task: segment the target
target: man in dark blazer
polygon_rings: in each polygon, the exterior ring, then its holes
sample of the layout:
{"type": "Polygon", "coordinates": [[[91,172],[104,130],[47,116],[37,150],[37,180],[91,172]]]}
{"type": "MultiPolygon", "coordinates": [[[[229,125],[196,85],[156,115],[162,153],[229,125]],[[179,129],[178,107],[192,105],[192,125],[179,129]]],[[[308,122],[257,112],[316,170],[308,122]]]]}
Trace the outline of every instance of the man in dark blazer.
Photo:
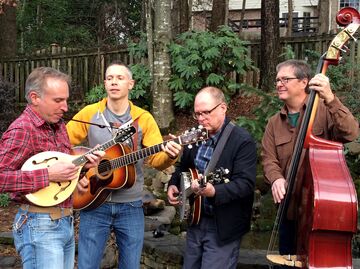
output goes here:
{"type": "MultiPolygon", "coordinates": [[[[204,186],[200,186],[197,180],[192,181],[191,188],[195,196],[200,196],[202,201],[200,219],[198,224],[189,226],[187,232],[187,237],[183,268],[236,268],[242,236],[249,231],[252,210],[256,172],[256,164],[257,160],[256,149],[256,144],[248,132],[244,129],[234,125],[226,141],[216,162],[213,170],[208,172],[213,172],[220,168],[228,169],[227,180],[218,184],[212,184],[208,183],[204,186]]],[[[182,172],[188,172],[189,168],[196,169],[200,176],[204,173],[211,159],[216,158],[213,153],[217,146],[221,144],[221,137],[225,134],[224,130],[231,121],[226,117],[227,106],[223,92],[219,89],[214,87],[206,87],[199,91],[195,98],[193,114],[198,123],[207,129],[210,137],[204,144],[200,144],[191,148],[185,148],[180,162],[170,180],[167,194],[169,202],[174,205],[179,203],[179,193],[181,176],[182,172]]]]}

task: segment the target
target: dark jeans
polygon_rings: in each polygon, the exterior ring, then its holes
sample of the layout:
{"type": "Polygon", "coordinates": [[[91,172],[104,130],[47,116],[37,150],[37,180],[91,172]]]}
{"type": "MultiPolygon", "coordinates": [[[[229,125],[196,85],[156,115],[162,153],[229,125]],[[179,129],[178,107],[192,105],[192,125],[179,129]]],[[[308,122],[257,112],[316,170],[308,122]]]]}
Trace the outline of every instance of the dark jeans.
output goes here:
{"type": "Polygon", "coordinates": [[[280,255],[288,255],[286,254],[295,255],[296,253],[296,235],[297,231],[296,226],[296,221],[292,220],[288,220],[287,218],[284,218],[281,223],[280,225],[279,232],[279,249],[280,255]]]}
{"type": "MultiPolygon", "coordinates": [[[[288,220],[287,218],[284,218],[281,223],[280,225],[279,232],[279,249],[280,255],[295,255],[296,253],[296,237],[297,231],[296,226],[296,222],[292,220],[288,220]]],[[[277,265],[272,268],[276,269],[295,268],[290,266],[282,265],[277,265]]]]}
{"type": "Polygon", "coordinates": [[[211,217],[202,216],[199,224],[188,228],[187,233],[186,247],[184,259],[183,269],[216,269],[221,268],[232,269],[236,269],[239,254],[240,244],[240,240],[235,240],[225,245],[220,245],[219,242],[216,230],[216,226],[215,219],[211,217]]]}

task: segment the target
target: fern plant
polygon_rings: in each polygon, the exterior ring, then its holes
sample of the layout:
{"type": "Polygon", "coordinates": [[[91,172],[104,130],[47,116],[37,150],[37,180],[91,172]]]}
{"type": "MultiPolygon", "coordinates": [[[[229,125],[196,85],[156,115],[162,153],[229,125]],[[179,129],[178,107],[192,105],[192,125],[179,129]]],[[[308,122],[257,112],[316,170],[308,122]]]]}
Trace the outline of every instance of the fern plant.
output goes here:
{"type": "Polygon", "coordinates": [[[252,135],[256,141],[260,142],[262,138],[268,119],[273,115],[281,109],[282,103],[277,96],[277,95],[265,92],[259,89],[244,85],[243,84],[242,88],[245,95],[254,95],[260,97],[260,104],[253,109],[253,118],[248,118],[243,116],[237,117],[236,121],[239,126],[243,127],[249,131],[252,135]]]}
{"type": "Polygon", "coordinates": [[[194,31],[182,33],[171,43],[169,47],[172,63],[172,75],[169,82],[169,86],[174,92],[174,98],[175,106],[182,108],[188,108],[192,106],[194,98],[199,89],[205,86],[215,86],[223,90],[226,96],[228,97],[234,94],[239,85],[235,80],[233,74],[243,75],[249,70],[256,69],[252,64],[251,58],[248,55],[247,42],[243,41],[227,26],[224,26],[216,32],[202,31],[194,31]]]}
{"type": "Polygon", "coordinates": [[[106,92],[103,84],[99,84],[101,85],[97,85],[91,88],[90,91],[85,94],[85,103],[89,104],[97,102],[104,98],[106,96],[106,92]]]}

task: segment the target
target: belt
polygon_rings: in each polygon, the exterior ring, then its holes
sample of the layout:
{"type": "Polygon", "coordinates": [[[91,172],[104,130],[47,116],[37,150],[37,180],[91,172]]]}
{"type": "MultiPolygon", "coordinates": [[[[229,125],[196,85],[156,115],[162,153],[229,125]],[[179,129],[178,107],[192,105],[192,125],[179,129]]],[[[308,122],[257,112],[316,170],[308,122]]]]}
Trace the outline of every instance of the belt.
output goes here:
{"type": "Polygon", "coordinates": [[[72,208],[68,208],[54,207],[56,206],[50,207],[41,207],[32,205],[22,204],[20,207],[22,210],[34,213],[45,213],[49,214],[51,219],[54,220],[60,219],[60,218],[72,215],[73,211],[73,209],[72,208]]]}

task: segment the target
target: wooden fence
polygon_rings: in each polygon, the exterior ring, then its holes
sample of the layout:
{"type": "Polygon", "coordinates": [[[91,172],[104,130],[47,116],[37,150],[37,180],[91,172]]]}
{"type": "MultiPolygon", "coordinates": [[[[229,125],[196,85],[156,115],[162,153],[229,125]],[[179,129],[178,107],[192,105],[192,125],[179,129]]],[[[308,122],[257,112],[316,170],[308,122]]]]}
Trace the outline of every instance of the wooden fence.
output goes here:
{"type": "Polygon", "coordinates": [[[55,68],[71,76],[72,82],[70,100],[83,100],[85,93],[94,86],[102,83],[104,79],[105,67],[112,61],[116,59],[128,64],[134,63],[133,58],[129,56],[127,49],[122,48],[118,48],[106,51],[99,51],[81,52],[53,45],[48,49],[38,51],[35,55],[31,55],[27,57],[20,57],[12,59],[0,59],[0,75],[3,79],[16,85],[16,100],[21,103],[25,101],[24,92],[26,79],[32,70],[37,67],[43,66],[47,66],[55,68]]]}
{"type": "MultiPolygon", "coordinates": [[[[83,100],[85,93],[94,86],[102,82],[104,78],[105,67],[113,60],[120,60],[127,64],[131,64],[135,63],[134,59],[130,57],[126,48],[119,48],[103,51],[80,52],[53,45],[47,50],[40,51],[34,55],[26,57],[20,57],[12,59],[0,59],[0,76],[6,81],[15,83],[16,87],[16,100],[21,103],[25,102],[24,93],[24,89],[26,78],[33,69],[40,66],[50,66],[58,69],[70,75],[72,79],[72,87],[70,100],[83,100]]],[[[320,36],[316,36],[285,38],[281,38],[281,49],[288,45],[291,46],[297,59],[304,59],[304,54],[305,50],[312,50],[322,53],[326,51],[331,40],[333,39],[334,35],[324,35],[320,36]]],[[[255,66],[260,66],[260,40],[250,41],[248,49],[255,66]]],[[[253,86],[257,85],[259,77],[258,72],[253,71],[238,79],[253,86]]],[[[355,52],[360,48],[353,42],[351,42],[351,52],[355,61],[355,52]]]]}

